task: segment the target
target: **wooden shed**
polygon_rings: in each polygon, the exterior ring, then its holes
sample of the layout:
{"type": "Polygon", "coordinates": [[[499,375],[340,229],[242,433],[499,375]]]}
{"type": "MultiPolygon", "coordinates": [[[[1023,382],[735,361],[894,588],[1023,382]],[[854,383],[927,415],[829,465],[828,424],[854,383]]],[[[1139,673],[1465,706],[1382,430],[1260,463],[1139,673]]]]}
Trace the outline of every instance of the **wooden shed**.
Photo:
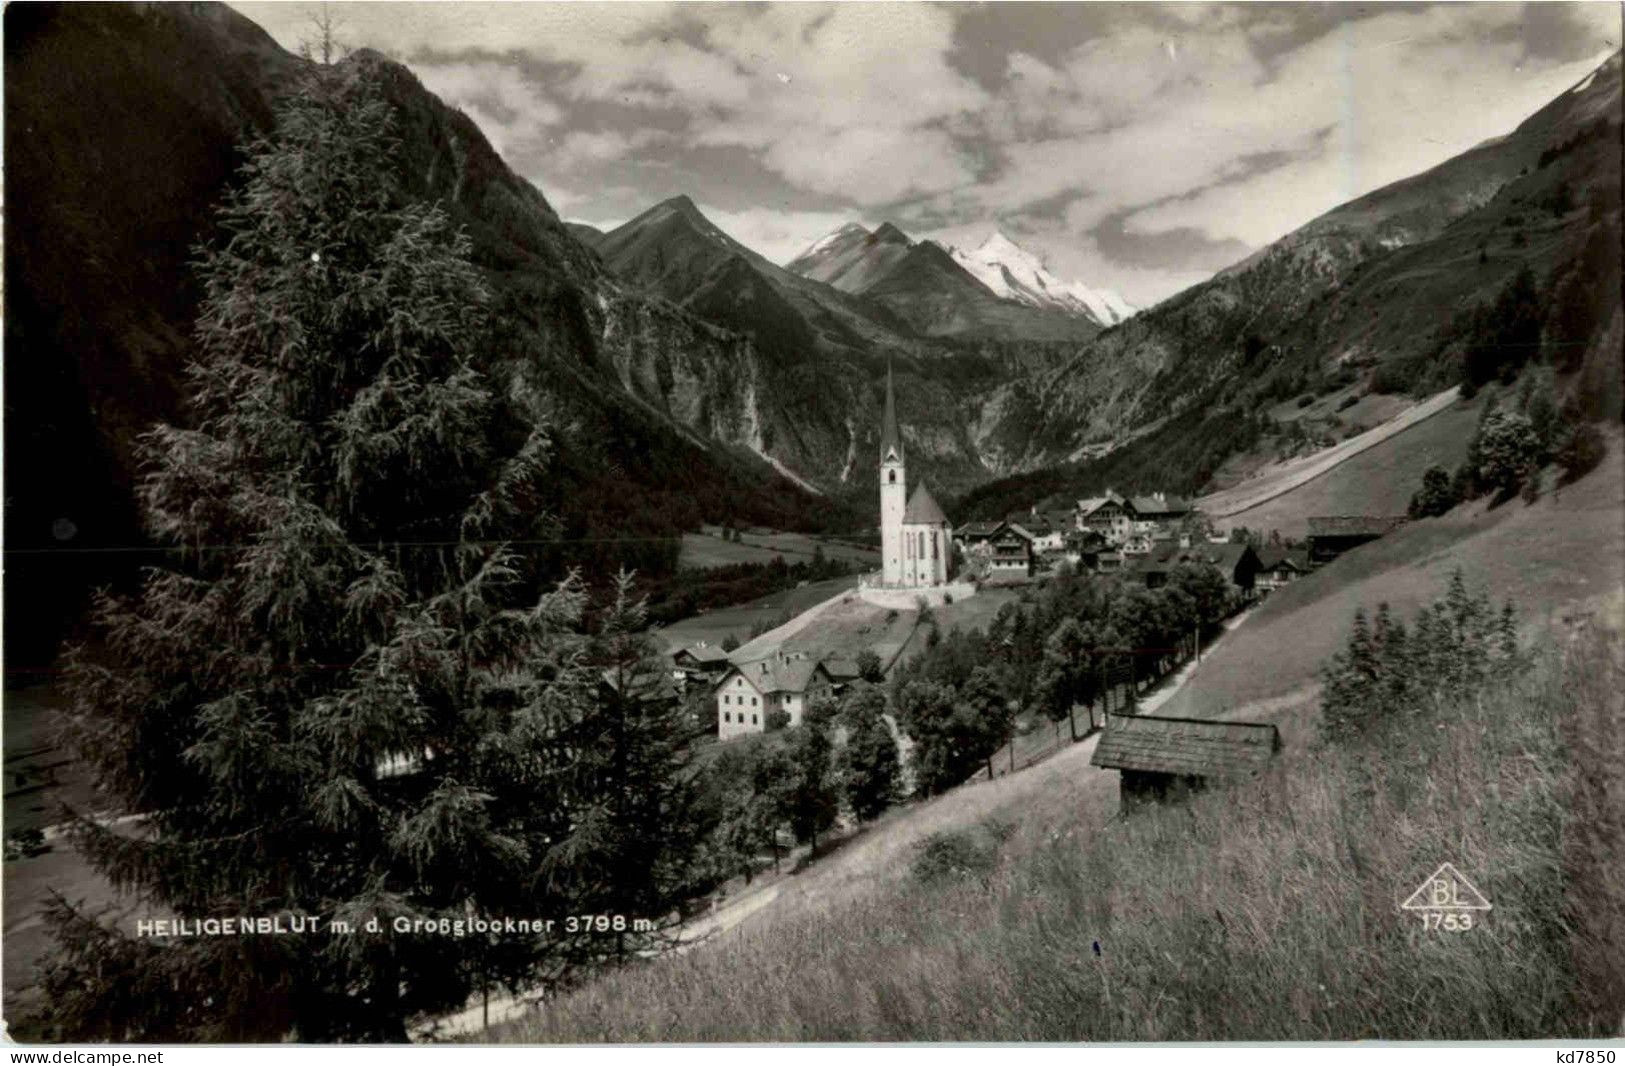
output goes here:
{"type": "Polygon", "coordinates": [[[1090,761],[1092,765],[1120,771],[1121,806],[1125,811],[1144,803],[1175,799],[1205,786],[1209,781],[1249,777],[1266,767],[1281,747],[1279,732],[1274,724],[1136,716],[1110,715],[1090,761]]]}
{"type": "Polygon", "coordinates": [[[1315,565],[1326,563],[1348,550],[1386,535],[1407,522],[1406,516],[1346,515],[1342,516],[1313,516],[1308,519],[1309,561],[1315,565]]]}

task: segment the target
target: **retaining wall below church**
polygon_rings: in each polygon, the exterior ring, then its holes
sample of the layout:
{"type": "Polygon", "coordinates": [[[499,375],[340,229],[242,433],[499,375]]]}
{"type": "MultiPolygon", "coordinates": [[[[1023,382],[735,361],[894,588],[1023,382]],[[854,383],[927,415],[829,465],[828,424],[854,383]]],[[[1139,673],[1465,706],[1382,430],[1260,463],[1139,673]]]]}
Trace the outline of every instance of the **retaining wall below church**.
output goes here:
{"type": "Polygon", "coordinates": [[[876,606],[897,610],[915,610],[922,599],[930,607],[941,607],[950,598],[957,602],[974,596],[977,590],[975,585],[968,581],[940,586],[913,588],[891,588],[867,586],[858,588],[857,593],[864,601],[876,606]]]}

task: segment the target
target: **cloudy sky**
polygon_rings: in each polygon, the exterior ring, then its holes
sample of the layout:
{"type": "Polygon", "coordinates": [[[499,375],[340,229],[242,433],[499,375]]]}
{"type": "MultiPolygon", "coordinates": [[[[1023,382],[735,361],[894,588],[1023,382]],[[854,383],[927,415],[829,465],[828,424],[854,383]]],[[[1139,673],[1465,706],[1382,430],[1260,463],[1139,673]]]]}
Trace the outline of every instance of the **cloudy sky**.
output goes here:
{"type": "MultiPolygon", "coordinates": [[[[513,168],[538,186],[563,217],[612,227],[664,198],[686,192],[727,232],[780,263],[844,221],[893,221],[912,235],[973,244],[996,227],[1042,256],[1057,274],[1117,290],[1142,306],[1169,295],[1350,198],[1428,167],[1513,127],[1620,47],[1620,6],[1607,3],[1443,4],[876,3],[872,4],[329,3],[346,44],[373,47],[408,64],[431,90],[473,118],[513,168]]],[[[309,3],[234,3],[290,49],[311,35],[309,3]]]]}

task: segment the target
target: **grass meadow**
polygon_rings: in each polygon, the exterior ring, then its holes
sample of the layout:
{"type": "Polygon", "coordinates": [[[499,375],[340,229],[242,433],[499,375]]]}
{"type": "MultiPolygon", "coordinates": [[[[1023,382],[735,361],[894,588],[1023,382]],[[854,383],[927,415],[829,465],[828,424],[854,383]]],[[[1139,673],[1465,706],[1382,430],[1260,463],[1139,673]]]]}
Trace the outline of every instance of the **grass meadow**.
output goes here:
{"type": "Polygon", "coordinates": [[[1625,898],[1613,883],[1625,863],[1625,789],[1617,694],[1625,681],[1618,629],[1591,627],[1578,636],[1544,639],[1534,667],[1518,681],[1469,698],[1398,710],[1384,725],[1350,745],[1298,753],[1262,777],[1090,829],[1066,803],[1003,807],[973,824],[937,832],[903,854],[905,872],[856,899],[837,894],[825,905],[769,915],[693,952],[611,974],[488,1036],[493,1040],[554,1042],[749,1041],[1518,1039],[1615,1035],[1625,1006],[1625,898]],[[1473,881],[1495,908],[1467,932],[1429,931],[1399,904],[1445,860],[1473,881]]]}
{"type": "MultiPolygon", "coordinates": [[[[1177,717],[1218,718],[1263,700],[1312,700],[1318,665],[1341,646],[1354,607],[1388,602],[1402,618],[1438,596],[1458,566],[1476,588],[1486,588],[1496,604],[1511,596],[1527,623],[1540,627],[1576,610],[1573,604],[1594,601],[1625,586],[1625,450],[1617,432],[1610,434],[1608,455],[1600,467],[1574,484],[1558,488],[1549,482],[1544,496],[1531,506],[1516,498],[1493,508],[1482,500],[1464,504],[1445,516],[1412,522],[1392,534],[1347,553],[1270,596],[1245,623],[1228,636],[1192,680],[1157,713],[1177,717]]],[[[1448,411],[1408,432],[1416,432],[1452,414],[1448,411]]]]}
{"type": "Polygon", "coordinates": [[[738,542],[723,539],[721,527],[706,527],[701,533],[684,533],[679,560],[679,567],[705,569],[741,563],[767,564],[780,557],[785,563],[810,562],[820,549],[827,558],[845,560],[865,568],[877,568],[881,562],[878,549],[866,548],[846,541],[820,538],[801,533],[753,530],[741,532],[738,542]]]}
{"type": "Polygon", "coordinates": [[[1438,463],[1452,470],[1464,459],[1483,402],[1457,403],[1340,463],[1331,470],[1279,496],[1221,519],[1224,528],[1242,526],[1265,534],[1277,529],[1283,537],[1301,538],[1307,535],[1309,516],[1356,514],[1403,515],[1427,468],[1438,463]]]}

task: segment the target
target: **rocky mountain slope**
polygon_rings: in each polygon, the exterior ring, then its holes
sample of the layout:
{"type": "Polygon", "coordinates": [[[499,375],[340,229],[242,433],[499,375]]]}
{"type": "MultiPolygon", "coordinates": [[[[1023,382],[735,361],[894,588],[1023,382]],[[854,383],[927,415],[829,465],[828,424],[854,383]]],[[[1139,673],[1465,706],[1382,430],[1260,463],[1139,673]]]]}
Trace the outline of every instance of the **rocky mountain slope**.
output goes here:
{"type": "Polygon", "coordinates": [[[1092,318],[1058,308],[1040,308],[997,296],[962,267],[942,246],[928,240],[913,244],[884,275],[864,289],[864,299],[885,308],[908,323],[916,333],[933,337],[1022,339],[1032,341],[1087,340],[1099,331],[1092,318]]]}
{"type": "MultiPolygon", "coordinates": [[[[750,446],[827,493],[854,494],[865,504],[875,475],[872,459],[878,440],[881,387],[888,364],[897,366],[899,410],[914,472],[953,492],[984,478],[990,473],[965,428],[980,418],[981,398],[989,391],[1029,371],[1032,358],[1050,366],[1070,353],[1070,348],[1038,346],[1037,354],[968,338],[942,343],[913,320],[910,307],[852,294],[778,266],[725,234],[685,195],[661,202],[603,237],[596,247],[606,267],[624,282],[749,340],[756,357],[747,380],[754,408],[745,439],[750,446]]],[[[1029,326],[1041,319],[1033,310],[1010,304],[1011,313],[1029,326]]],[[[983,291],[973,298],[998,303],[983,291]]],[[[980,288],[955,268],[972,289],[980,288]]]]}
{"type": "Polygon", "coordinates": [[[1100,335],[1063,366],[1011,384],[989,399],[986,419],[974,431],[979,449],[1007,468],[1035,469],[1076,460],[1131,433],[1161,433],[1164,448],[1183,447],[1205,434],[1214,438],[1276,401],[1342,381],[1369,381],[1386,388],[1443,388],[1459,378],[1464,338],[1460,316],[1491,302],[1527,267],[1546,301],[1564,279],[1577,275],[1584,282],[1586,307],[1579,324],[1547,323],[1547,344],[1571,352],[1567,388],[1618,404],[1618,347],[1600,342],[1618,316],[1621,176],[1620,58],[1617,54],[1589,78],[1530,117],[1510,134],[1327,213],[1233,267],[1100,335]]]}

